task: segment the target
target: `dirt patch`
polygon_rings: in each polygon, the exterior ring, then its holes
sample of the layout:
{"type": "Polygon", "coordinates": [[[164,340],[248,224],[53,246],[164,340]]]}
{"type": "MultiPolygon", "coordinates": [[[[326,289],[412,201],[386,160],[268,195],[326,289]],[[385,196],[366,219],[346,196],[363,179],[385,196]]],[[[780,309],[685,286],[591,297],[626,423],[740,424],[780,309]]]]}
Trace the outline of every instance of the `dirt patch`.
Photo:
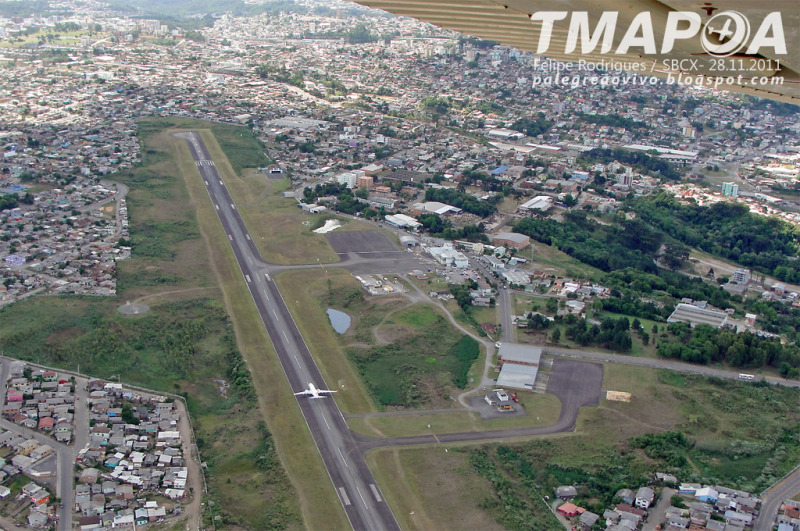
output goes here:
{"type": "Polygon", "coordinates": [[[46,346],[59,346],[64,343],[79,337],[85,333],[82,329],[75,327],[61,329],[49,335],[45,341],[46,346]]]}
{"type": "Polygon", "coordinates": [[[458,402],[452,398],[448,391],[451,390],[449,374],[444,373],[436,376],[427,376],[420,379],[417,384],[422,394],[428,398],[425,408],[434,409],[441,409],[459,407],[458,402]]]}

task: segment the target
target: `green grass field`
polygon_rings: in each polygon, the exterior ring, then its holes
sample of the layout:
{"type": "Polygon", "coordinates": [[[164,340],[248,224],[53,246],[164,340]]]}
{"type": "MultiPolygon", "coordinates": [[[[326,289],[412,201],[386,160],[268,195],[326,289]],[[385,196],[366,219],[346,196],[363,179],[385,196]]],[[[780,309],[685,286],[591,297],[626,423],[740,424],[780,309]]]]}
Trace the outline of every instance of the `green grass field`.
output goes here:
{"type": "Polygon", "coordinates": [[[480,350],[477,342],[454,329],[436,307],[420,304],[415,305],[385,320],[376,327],[372,335],[361,333],[367,340],[365,345],[349,345],[348,354],[361,374],[368,389],[380,406],[426,407],[452,407],[454,395],[467,384],[467,375],[472,364],[479,356],[480,350]]]}
{"type": "Polygon", "coordinates": [[[457,530],[468,528],[490,531],[504,529],[481,506],[491,491],[490,483],[475,473],[469,463],[467,453],[457,448],[451,448],[446,452],[441,446],[434,449],[379,449],[368,454],[367,461],[374,473],[401,527],[405,529],[428,530],[432,529],[457,530]]]}
{"type": "Polygon", "coordinates": [[[554,247],[538,242],[533,242],[534,252],[533,265],[534,269],[540,269],[545,271],[549,274],[554,274],[574,279],[597,277],[603,273],[600,270],[579,261],[554,247]]]}
{"type": "Polygon", "coordinates": [[[443,413],[426,413],[398,416],[383,416],[347,419],[352,430],[371,436],[392,437],[410,435],[437,434],[472,431],[481,431],[510,428],[544,426],[555,424],[561,411],[561,403],[554,395],[525,392],[519,392],[518,396],[528,415],[523,416],[483,420],[477,415],[465,410],[443,413]]]}

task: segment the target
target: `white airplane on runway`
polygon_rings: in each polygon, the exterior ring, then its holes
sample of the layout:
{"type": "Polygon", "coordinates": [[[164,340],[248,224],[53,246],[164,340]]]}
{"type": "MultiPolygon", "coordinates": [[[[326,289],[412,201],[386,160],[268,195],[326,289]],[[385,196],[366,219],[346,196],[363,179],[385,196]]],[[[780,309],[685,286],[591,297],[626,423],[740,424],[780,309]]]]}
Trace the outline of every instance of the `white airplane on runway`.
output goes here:
{"type": "Polygon", "coordinates": [[[309,388],[306,390],[300,392],[294,393],[296,395],[309,396],[313,399],[320,398],[325,398],[325,395],[337,392],[336,390],[318,389],[312,384],[314,383],[309,383],[309,388]]]}

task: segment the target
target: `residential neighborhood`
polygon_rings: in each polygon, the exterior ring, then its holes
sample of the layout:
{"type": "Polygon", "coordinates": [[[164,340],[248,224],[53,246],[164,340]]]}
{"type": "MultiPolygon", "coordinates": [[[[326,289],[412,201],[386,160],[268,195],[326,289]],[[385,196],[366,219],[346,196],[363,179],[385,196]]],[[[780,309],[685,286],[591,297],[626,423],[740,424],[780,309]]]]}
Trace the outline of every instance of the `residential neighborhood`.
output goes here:
{"type": "Polygon", "coordinates": [[[0,426],[0,512],[35,529],[61,528],[59,521],[74,522],[83,530],[141,526],[182,515],[198,480],[190,475],[199,473],[199,468],[187,454],[189,430],[184,406],[174,399],[119,384],[48,369],[5,358],[1,361],[3,374],[8,376],[5,386],[6,401],[0,426]]]}

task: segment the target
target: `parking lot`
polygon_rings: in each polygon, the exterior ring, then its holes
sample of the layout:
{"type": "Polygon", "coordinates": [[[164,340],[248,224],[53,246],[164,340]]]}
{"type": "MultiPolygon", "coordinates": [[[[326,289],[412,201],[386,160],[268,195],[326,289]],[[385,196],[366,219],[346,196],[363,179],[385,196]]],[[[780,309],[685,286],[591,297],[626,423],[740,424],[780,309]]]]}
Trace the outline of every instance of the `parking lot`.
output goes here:
{"type": "Polygon", "coordinates": [[[347,254],[351,253],[360,254],[375,254],[384,255],[388,253],[404,253],[390,239],[387,235],[379,231],[345,231],[343,232],[333,232],[329,233],[325,236],[337,254],[347,254]]]}

